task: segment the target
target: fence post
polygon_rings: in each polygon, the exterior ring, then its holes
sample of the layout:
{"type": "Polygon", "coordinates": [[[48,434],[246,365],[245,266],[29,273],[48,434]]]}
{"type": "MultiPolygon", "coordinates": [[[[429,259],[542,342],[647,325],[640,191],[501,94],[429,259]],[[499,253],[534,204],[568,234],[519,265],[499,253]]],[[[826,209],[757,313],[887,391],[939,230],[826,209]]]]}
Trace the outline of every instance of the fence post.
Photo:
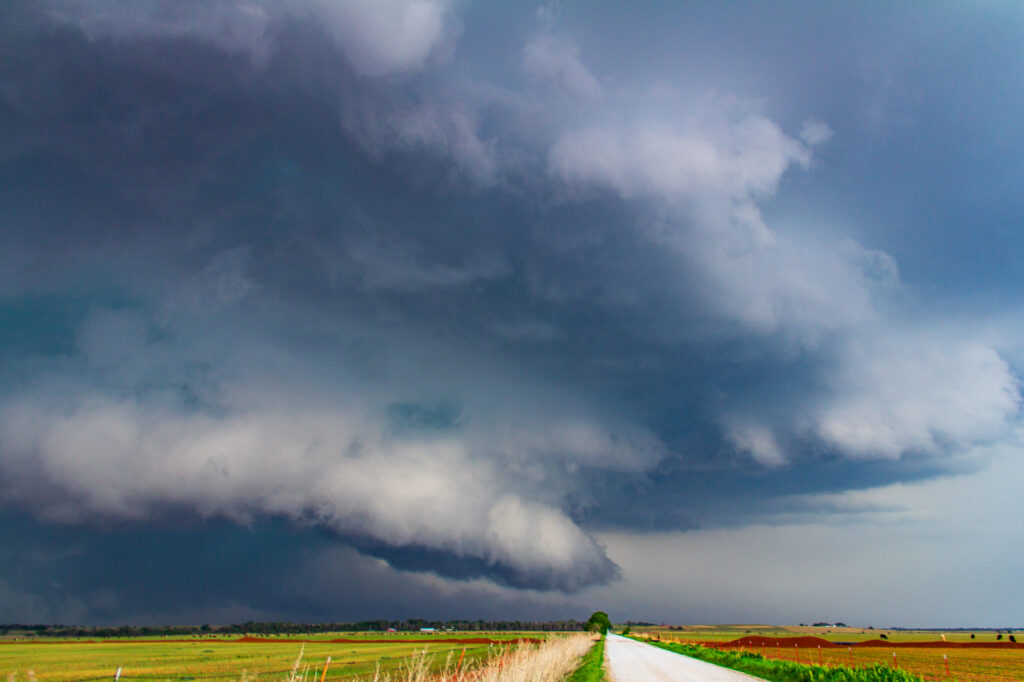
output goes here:
{"type": "Polygon", "coordinates": [[[114,682],[118,682],[119,679],[122,673],[122,667],[118,666],[116,670],[114,677],[114,682]]]}
{"type": "Polygon", "coordinates": [[[457,679],[466,650],[465,646],[461,653],[456,667],[454,679],[457,679]]]}
{"type": "Polygon", "coordinates": [[[330,662],[331,662],[331,658],[332,657],[328,656],[327,657],[321,678],[320,682],[324,682],[330,662]]]}
{"type": "Polygon", "coordinates": [[[950,672],[949,667],[948,658],[946,654],[943,654],[943,657],[945,665],[947,676],[947,678],[950,677],[950,672]]]}

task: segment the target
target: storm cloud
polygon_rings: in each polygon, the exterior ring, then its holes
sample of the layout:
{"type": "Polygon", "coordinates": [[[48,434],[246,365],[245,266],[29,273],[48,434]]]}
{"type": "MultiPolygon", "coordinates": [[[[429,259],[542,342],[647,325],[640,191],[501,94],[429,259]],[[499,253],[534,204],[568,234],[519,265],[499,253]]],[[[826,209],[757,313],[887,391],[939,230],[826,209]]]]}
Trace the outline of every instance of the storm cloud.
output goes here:
{"type": "MultiPolygon", "coordinates": [[[[720,538],[845,493],[957,474],[978,448],[1015,441],[1019,415],[1018,345],[1004,317],[1017,301],[986,307],[955,302],[1001,289],[950,285],[921,266],[934,234],[927,213],[910,221],[899,240],[879,226],[907,215],[910,199],[896,191],[904,161],[885,161],[883,128],[943,137],[940,123],[893,113],[914,103],[877,80],[846,90],[827,82],[811,92],[792,53],[771,61],[795,83],[751,79],[772,36],[754,41],[738,63],[696,43],[645,60],[616,58],[643,33],[634,16],[602,50],[615,15],[561,4],[515,12],[440,1],[179,2],[10,2],[0,17],[0,245],[0,499],[8,513],[31,519],[56,548],[164,534],[181,543],[248,532],[260,548],[291,544],[305,573],[340,605],[349,599],[345,581],[402,583],[399,593],[462,594],[471,609],[486,601],[555,615],[631,583],[613,552],[643,544],[642,534],[722,528],[720,538]],[[326,557],[337,568],[337,584],[319,567],[326,557]],[[855,212],[847,201],[877,195],[855,212]]],[[[228,603],[128,607],[117,587],[2,585],[0,603],[49,619],[318,617],[294,588],[274,604],[254,595],[286,568],[271,563],[228,603]]],[[[868,66],[851,61],[858,29],[821,10],[838,37],[820,68],[837,77],[868,66]]],[[[743,27],[707,17],[729,45],[743,27]]],[[[372,604],[360,602],[350,617],[371,617],[372,604]]],[[[793,53],[820,50],[808,37],[793,53]]],[[[411,607],[442,608],[426,596],[411,607]]],[[[928,74],[913,83],[929,97],[928,74]]]]}

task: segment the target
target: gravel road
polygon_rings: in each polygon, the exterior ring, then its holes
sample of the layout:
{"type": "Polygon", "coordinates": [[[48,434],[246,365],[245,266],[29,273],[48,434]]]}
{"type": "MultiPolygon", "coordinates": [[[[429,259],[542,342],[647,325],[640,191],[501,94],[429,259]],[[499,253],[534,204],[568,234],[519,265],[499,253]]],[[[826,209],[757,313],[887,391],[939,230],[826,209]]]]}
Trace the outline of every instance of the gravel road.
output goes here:
{"type": "Polygon", "coordinates": [[[605,652],[608,668],[613,682],[749,682],[760,679],[623,637],[610,634],[606,638],[605,652]]]}

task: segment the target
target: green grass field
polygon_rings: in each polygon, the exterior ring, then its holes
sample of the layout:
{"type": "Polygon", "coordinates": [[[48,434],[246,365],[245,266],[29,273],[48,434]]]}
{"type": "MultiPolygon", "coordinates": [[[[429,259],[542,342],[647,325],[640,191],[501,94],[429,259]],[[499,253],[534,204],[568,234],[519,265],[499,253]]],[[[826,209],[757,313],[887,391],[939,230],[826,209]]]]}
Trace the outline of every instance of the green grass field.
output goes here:
{"type": "Polygon", "coordinates": [[[340,633],[308,637],[280,637],[273,641],[241,642],[233,638],[203,637],[184,641],[168,639],[50,640],[19,641],[7,640],[0,643],[0,674],[8,679],[45,681],[112,680],[117,667],[122,667],[121,680],[240,680],[282,679],[287,678],[305,640],[299,674],[307,673],[307,680],[319,679],[328,655],[332,660],[326,678],[333,679],[373,676],[378,664],[382,672],[394,674],[421,652],[427,651],[432,669],[442,670],[451,656],[453,666],[465,649],[464,666],[469,666],[498,652],[519,637],[544,638],[546,633],[503,633],[448,633],[425,636],[404,633],[371,636],[340,633]],[[509,644],[463,643],[458,639],[471,637],[498,640],[509,644]],[[333,643],[326,641],[335,638],[360,640],[353,643],[333,643]],[[400,639],[415,640],[410,642],[394,641],[400,639]]]}

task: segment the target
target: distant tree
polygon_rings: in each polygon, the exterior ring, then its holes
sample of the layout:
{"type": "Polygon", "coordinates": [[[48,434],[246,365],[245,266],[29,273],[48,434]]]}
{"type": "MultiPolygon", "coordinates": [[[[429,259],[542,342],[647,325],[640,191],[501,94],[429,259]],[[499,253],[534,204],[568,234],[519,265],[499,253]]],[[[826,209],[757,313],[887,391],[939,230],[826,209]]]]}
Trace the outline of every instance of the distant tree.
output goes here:
{"type": "Polygon", "coordinates": [[[1017,643],[1016,642],[1015,636],[1011,634],[1010,636],[1009,634],[1009,641],[1013,643],[1017,643]]]}
{"type": "Polygon", "coordinates": [[[888,638],[886,634],[881,632],[880,637],[882,639],[888,640],[888,638]]]}
{"type": "Polygon", "coordinates": [[[607,633],[612,627],[611,622],[606,612],[598,611],[592,614],[588,620],[585,629],[590,632],[599,632],[603,635],[607,633]]]}
{"type": "Polygon", "coordinates": [[[631,630],[631,628],[628,624],[621,632],[622,635],[626,635],[630,634],[631,630]]]}
{"type": "Polygon", "coordinates": [[[975,639],[975,635],[973,632],[970,636],[970,639],[975,639]]]}
{"type": "Polygon", "coordinates": [[[1002,640],[1003,636],[1000,632],[996,637],[997,641],[1000,640],[1002,640]]]}

